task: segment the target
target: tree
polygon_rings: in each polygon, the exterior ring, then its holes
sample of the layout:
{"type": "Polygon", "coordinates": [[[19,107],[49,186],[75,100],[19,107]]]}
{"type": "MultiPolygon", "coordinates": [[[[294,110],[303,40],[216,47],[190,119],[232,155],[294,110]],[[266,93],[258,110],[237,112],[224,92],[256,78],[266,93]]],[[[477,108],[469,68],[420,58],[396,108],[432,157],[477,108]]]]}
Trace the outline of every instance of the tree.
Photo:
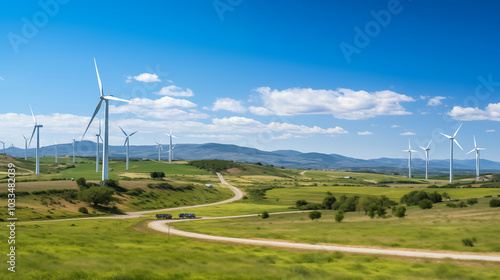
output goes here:
{"type": "Polygon", "coordinates": [[[476,198],[469,198],[471,199],[467,199],[467,203],[472,206],[473,205],[477,203],[478,203],[478,199],[476,198]]]}
{"type": "Polygon", "coordinates": [[[269,213],[266,211],[263,212],[261,217],[263,218],[261,219],[265,219],[269,218],[269,213]]]}
{"type": "Polygon", "coordinates": [[[403,206],[398,206],[393,208],[393,212],[394,216],[398,217],[399,218],[403,218],[407,215],[405,214],[406,212],[406,208],[403,206]]]}
{"type": "Polygon", "coordinates": [[[492,207],[500,207],[500,200],[496,199],[491,199],[489,203],[489,206],[492,207]]]}
{"type": "Polygon", "coordinates": [[[461,202],[458,202],[457,206],[461,208],[466,208],[467,206],[467,204],[463,201],[459,201],[461,202]]]}
{"type": "Polygon", "coordinates": [[[431,200],[427,199],[422,199],[424,200],[421,200],[418,204],[421,209],[431,209],[433,206],[433,204],[431,200]]]}
{"type": "Polygon", "coordinates": [[[472,247],[475,245],[473,244],[477,242],[477,240],[474,236],[473,238],[466,238],[462,239],[463,245],[465,246],[472,247]]]}
{"type": "Polygon", "coordinates": [[[301,206],[306,205],[307,205],[307,201],[305,200],[297,200],[296,203],[296,208],[299,208],[299,210],[301,206]]]}
{"type": "Polygon", "coordinates": [[[429,199],[434,203],[437,203],[442,201],[442,196],[438,193],[436,192],[438,191],[434,191],[434,192],[428,195],[429,199]]]}
{"type": "Polygon", "coordinates": [[[322,216],[321,212],[317,211],[313,211],[311,212],[310,212],[308,216],[309,216],[309,217],[313,222],[316,218],[317,219],[321,218],[321,214],[322,216]]]}
{"type": "Polygon", "coordinates": [[[79,207],[78,211],[84,214],[88,214],[88,209],[85,207],[79,207]]]}
{"type": "Polygon", "coordinates": [[[443,192],[442,195],[443,198],[448,200],[449,199],[451,198],[449,194],[447,192],[443,192]]]}
{"type": "Polygon", "coordinates": [[[76,182],[77,184],[80,189],[80,190],[84,190],[84,189],[88,188],[86,181],[87,180],[83,177],[81,177],[76,180],[76,182]]]}
{"type": "Polygon", "coordinates": [[[336,213],[335,218],[336,222],[340,223],[344,218],[344,211],[340,210],[336,213]]]}
{"type": "Polygon", "coordinates": [[[112,196],[114,192],[115,191],[111,188],[107,187],[100,187],[94,186],[87,189],[83,190],[78,193],[79,200],[94,204],[95,205],[102,204],[106,205],[110,203],[112,200],[112,196]]]}
{"type": "Polygon", "coordinates": [[[332,205],[336,202],[336,198],[332,195],[328,195],[328,196],[324,198],[323,203],[324,210],[325,209],[331,210],[332,209],[332,205]]]}

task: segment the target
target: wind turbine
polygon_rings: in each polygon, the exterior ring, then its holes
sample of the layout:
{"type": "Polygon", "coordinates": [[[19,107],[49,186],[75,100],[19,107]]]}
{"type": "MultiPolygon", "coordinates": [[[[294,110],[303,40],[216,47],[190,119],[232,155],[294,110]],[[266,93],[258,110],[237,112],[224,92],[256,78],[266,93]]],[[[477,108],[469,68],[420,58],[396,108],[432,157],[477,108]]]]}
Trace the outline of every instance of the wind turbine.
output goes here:
{"type": "Polygon", "coordinates": [[[126,145],[126,170],[129,170],[129,138],[134,135],[137,131],[134,132],[129,135],[119,126],[119,127],[124,134],[125,134],[126,138],[124,144],[125,147],[126,145]]]}
{"type": "Polygon", "coordinates": [[[408,152],[409,154],[408,163],[409,173],[408,178],[411,178],[411,154],[412,152],[416,152],[416,151],[411,149],[411,144],[409,139],[409,149],[407,150],[403,150],[404,152],[408,152]]]}
{"type": "Polygon", "coordinates": [[[476,151],[476,181],[479,181],[480,167],[480,150],[487,150],[484,148],[478,148],[476,142],[475,135],[474,137],[474,149],[473,149],[466,154],[468,154],[474,151],[476,151]]]}
{"type": "Polygon", "coordinates": [[[6,155],[5,147],[5,143],[2,141],[0,141],[1,144],[2,142],[3,146],[3,154],[6,155]]]}
{"type": "Polygon", "coordinates": [[[130,101],[118,98],[111,95],[104,95],[103,88],[99,74],[96,62],[94,57],[94,62],[98,81],[100,92],[100,98],[99,102],[89,123],[82,137],[85,135],[93,120],[99,111],[101,106],[104,100],[105,105],[104,114],[105,121],[104,134],[103,157],[102,180],[103,181],[108,179],[108,166],[109,152],[108,148],[109,138],[109,100],[112,100],[126,102],[130,102],[130,101]]]}
{"type": "Polygon", "coordinates": [[[57,144],[55,140],[54,139],[55,147],[55,160],[56,164],[58,160],[57,151],[57,144]]]}
{"type": "Polygon", "coordinates": [[[172,157],[173,152],[172,138],[178,138],[172,134],[172,130],[170,128],[170,133],[166,133],[167,136],[169,136],[169,162],[171,162],[173,157],[173,155],[172,157]]]}
{"type": "Polygon", "coordinates": [[[36,170],[35,174],[39,174],[39,151],[40,147],[39,130],[44,125],[39,125],[36,120],[35,116],[31,107],[30,105],[30,108],[34,122],[34,127],[32,135],[29,142],[28,147],[29,147],[34,136],[34,135],[36,131],[37,137],[36,156],[36,170]]]}
{"type": "Polygon", "coordinates": [[[23,135],[25,134],[22,134],[23,137],[25,141],[25,160],[27,160],[27,156],[28,144],[27,138],[23,135]]]}
{"type": "Polygon", "coordinates": [[[161,150],[163,150],[161,142],[162,142],[162,138],[158,144],[158,142],[154,142],[158,145],[156,147],[158,150],[158,161],[161,161],[161,150]]]}
{"type": "Polygon", "coordinates": [[[74,132],[73,135],[73,140],[72,144],[73,154],[73,163],[75,163],[75,145],[76,147],[74,132]]]}
{"type": "Polygon", "coordinates": [[[174,144],[171,150],[172,156],[172,161],[174,158],[174,150],[176,146],[176,144],[174,144]]]}
{"type": "Polygon", "coordinates": [[[99,139],[102,139],[101,134],[101,123],[99,119],[99,133],[95,135],[96,137],[96,168],[96,172],[99,172],[99,139]]]}
{"type": "Polygon", "coordinates": [[[421,146],[418,146],[425,151],[426,161],[426,170],[425,179],[428,179],[428,172],[429,156],[430,145],[432,142],[432,138],[431,141],[429,143],[426,148],[425,148],[421,146]]]}
{"type": "Polygon", "coordinates": [[[441,134],[449,139],[450,139],[450,183],[453,183],[453,142],[455,142],[462,151],[463,149],[459,144],[455,138],[463,123],[462,123],[453,135],[454,136],[450,136],[440,132],[440,134],[441,134]]]}

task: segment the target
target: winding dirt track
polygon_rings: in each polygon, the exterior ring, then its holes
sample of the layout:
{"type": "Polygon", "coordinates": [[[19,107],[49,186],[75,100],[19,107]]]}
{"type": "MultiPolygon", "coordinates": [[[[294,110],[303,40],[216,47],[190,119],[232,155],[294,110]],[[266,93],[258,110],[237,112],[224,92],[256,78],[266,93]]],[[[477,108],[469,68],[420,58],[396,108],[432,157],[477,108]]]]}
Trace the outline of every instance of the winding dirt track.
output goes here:
{"type": "MultiPolygon", "coordinates": [[[[292,249],[335,252],[344,252],[366,254],[385,255],[424,258],[443,259],[447,258],[459,260],[471,260],[500,262],[500,256],[494,256],[474,254],[450,253],[440,253],[417,251],[401,250],[381,249],[357,247],[352,247],[332,245],[322,245],[277,241],[227,237],[209,235],[183,231],[171,227],[166,224],[189,221],[191,220],[161,220],[148,223],[148,227],[161,232],[169,233],[180,236],[206,240],[250,245],[292,249]]],[[[217,173],[222,183],[226,185],[235,193],[235,197],[231,199],[215,203],[197,206],[198,207],[221,204],[237,200],[243,198],[243,193],[237,188],[228,184],[224,179],[221,174],[217,173]]],[[[249,217],[259,216],[257,214],[245,215],[201,218],[204,220],[223,219],[249,217]]],[[[288,212],[274,213],[270,215],[297,213],[297,210],[293,212],[288,212]]],[[[173,210],[185,208],[191,208],[194,206],[187,206],[189,207],[172,208],[168,210],[173,210]]],[[[149,213],[154,211],[134,212],[137,213],[149,213]]]]}

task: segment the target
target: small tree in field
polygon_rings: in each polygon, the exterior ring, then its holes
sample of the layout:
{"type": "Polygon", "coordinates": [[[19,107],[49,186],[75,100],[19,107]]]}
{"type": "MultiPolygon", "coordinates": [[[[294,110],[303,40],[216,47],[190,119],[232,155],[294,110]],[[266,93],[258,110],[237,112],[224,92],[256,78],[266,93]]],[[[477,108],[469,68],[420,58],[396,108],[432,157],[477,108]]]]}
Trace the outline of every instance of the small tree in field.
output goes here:
{"type": "Polygon", "coordinates": [[[309,213],[309,217],[313,222],[316,218],[317,219],[321,218],[321,214],[322,216],[321,212],[317,211],[313,211],[309,213]]]}
{"type": "Polygon", "coordinates": [[[336,222],[341,223],[344,218],[344,211],[340,210],[336,213],[335,218],[336,222]]]}
{"type": "Polygon", "coordinates": [[[421,209],[431,209],[433,206],[433,204],[431,200],[427,199],[422,199],[424,200],[421,200],[418,204],[421,209]]]}
{"type": "Polygon", "coordinates": [[[393,208],[393,212],[394,216],[401,218],[404,218],[405,217],[406,209],[404,206],[398,206],[393,208]]]}
{"type": "Polygon", "coordinates": [[[300,207],[308,204],[306,200],[297,200],[296,203],[296,208],[299,208],[300,210],[300,207]]]}
{"type": "Polygon", "coordinates": [[[84,189],[88,188],[86,181],[86,179],[82,177],[81,177],[76,180],[76,182],[77,184],[80,189],[80,190],[84,190],[84,189]]]}
{"type": "Polygon", "coordinates": [[[471,205],[471,206],[478,203],[478,199],[476,198],[469,198],[471,199],[467,199],[467,204],[471,205]]]}
{"type": "Polygon", "coordinates": [[[265,219],[269,218],[269,213],[266,211],[263,212],[261,217],[263,218],[261,219],[265,219]]]}

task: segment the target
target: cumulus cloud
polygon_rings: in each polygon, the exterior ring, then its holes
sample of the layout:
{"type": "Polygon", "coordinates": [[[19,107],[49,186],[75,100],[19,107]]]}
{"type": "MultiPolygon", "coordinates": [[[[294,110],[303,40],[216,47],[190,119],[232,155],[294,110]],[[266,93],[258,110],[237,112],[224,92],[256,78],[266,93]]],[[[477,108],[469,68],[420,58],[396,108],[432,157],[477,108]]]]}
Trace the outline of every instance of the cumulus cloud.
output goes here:
{"type": "Polygon", "coordinates": [[[467,121],[484,120],[500,121],[500,103],[491,103],[483,110],[476,107],[475,108],[469,107],[464,107],[456,106],[447,114],[457,120],[467,121]]]}
{"type": "Polygon", "coordinates": [[[289,115],[312,114],[332,114],[335,118],[353,120],[366,119],[381,115],[406,115],[412,113],[407,111],[401,106],[400,102],[414,102],[415,100],[411,97],[388,90],[375,92],[357,91],[342,88],[335,90],[316,90],[309,88],[297,88],[281,90],[281,91],[267,87],[261,87],[254,90],[260,93],[265,107],[276,115],[286,116],[289,115]]]}
{"type": "Polygon", "coordinates": [[[160,91],[153,93],[160,95],[177,96],[190,97],[194,95],[191,89],[187,88],[186,91],[179,87],[174,85],[169,85],[171,86],[167,86],[160,89],[160,91]]]}
{"type": "Polygon", "coordinates": [[[486,130],[486,132],[491,133],[496,131],[493,129],[488,129],[490,130],[486,130]]]}
{"type": "Polygon", "coordinates": [[[365,132],[358,131],[357,134],[360,135],[364,135],[362,136],[367,135],[372,135],[373,133],[369,131],[363,131],[365,132]]]}
{"type": "Polygon", "coordinates": [[[247,111],[247,108],[241,104],[243,102],[229,98],[217,98],[217,99],[212,108],[213,111],[224,110],[225,110],[238,113],[243,113],[247,111]]]}
{"type": "Polygon", "coordinates": [[[250,106],[249,109],[251,113],[256,115],[265,116],[273,115],[274,113],[268,109],[264,107],[260,107],[250,106]]]}
{"type": "Polygon", "coordinates": [[[417,135],[415,134],[417,133],[411,132],[403,132],[405,133],[401,133],[400,135],[407,136],[417,135]]]}
{"type": "Polygon", "coordinates": [[[146,73],[142,73],[137,76],[134,76],[133,78],[138,81],[149,83],[154,82],[158,82],[162,81],[158,78],[158,75],[154,74],[146,73]]]}
{"type": "Polygon", "coordinates": [[[427,104],[429,106],[437,106],[442,104],[441,100],[445,100],[446,98],[447,97],[437,96],[435,97],[430,99],[427,104]]]}

